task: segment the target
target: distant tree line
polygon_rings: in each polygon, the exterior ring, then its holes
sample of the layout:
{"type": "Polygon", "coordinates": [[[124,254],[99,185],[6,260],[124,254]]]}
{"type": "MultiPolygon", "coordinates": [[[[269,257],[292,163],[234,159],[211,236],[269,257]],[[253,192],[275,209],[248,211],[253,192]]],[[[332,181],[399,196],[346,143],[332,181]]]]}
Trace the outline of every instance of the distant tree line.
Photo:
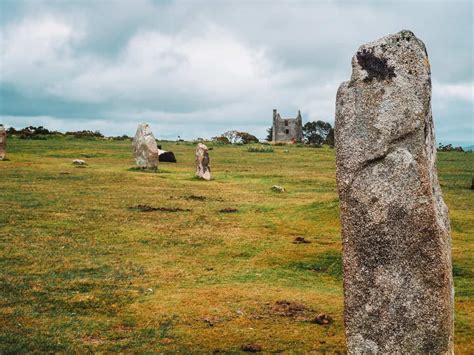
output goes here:
{"type": "MultiPolygon", "coordinates": [[[[77,138],[93,138],[100,139],[105,138],[103,134],[98,130],[94,131],[89,130],[73,131],[69,131],[64,133],[57,131],[53,130],[49,130],[41,126],[30,126],[20,129],[16,129],[13,127],[11,127],[6,130],[7,136],[12,137],[14,136],[23,139],[43,140],[51,137],[60,136],[71,136],[77,138]]],[[[115,140],[126,140],[131,138],[126,135],[122,135],[124,136],[110,137],[115,140]]]]}
{"type": "Polygon", "coordinates": [[[259,142],[258,138],[251,134],[247,132],[242,132],[234,130],[230,130],[225,132],[219,136],[213,137],[212,141],[224,144],[242,144],[257,143],[259,142]]]}
{"type": "Polygon", "coordinates": [[[439,143],[437,150],[440,151],[449,152],[453,151],[460,152],[464,152],[464,150],[461,146],[455,147],[451,144],[444,145],[441,143],[439,143]]]}

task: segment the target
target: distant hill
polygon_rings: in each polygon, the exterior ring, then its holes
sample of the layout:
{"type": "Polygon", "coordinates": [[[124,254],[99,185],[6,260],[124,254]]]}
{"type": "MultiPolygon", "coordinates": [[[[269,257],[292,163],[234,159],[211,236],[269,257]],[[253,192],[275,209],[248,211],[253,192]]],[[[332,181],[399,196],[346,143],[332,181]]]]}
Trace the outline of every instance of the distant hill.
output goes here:
{"type": "Polygon", "coordinates": [[[474,151],[474,145],[469,145],[471,146],[465,146],[463,147],[464,151],[474,151]]]}

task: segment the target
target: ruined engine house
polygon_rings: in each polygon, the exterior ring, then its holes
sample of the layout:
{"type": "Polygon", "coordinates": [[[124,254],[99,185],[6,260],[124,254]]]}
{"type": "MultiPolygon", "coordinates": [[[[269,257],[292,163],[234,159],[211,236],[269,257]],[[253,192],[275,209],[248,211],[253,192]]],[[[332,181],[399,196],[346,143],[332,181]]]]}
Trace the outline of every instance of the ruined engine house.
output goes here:
{"type": "Polygon", "coordinates": [[[302,126],[302,118],[299,110],[296,118],[282,118],[275,108],[273,111],[273,120],[272,143],[297,143],[302,142],[303,137],[302,126]]]}

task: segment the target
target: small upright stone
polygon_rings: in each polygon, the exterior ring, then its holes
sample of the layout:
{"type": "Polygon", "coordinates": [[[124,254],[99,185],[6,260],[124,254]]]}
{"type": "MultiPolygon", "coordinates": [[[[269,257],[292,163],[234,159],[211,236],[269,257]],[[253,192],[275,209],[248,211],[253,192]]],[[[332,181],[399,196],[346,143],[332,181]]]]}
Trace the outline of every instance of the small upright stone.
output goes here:
{"type": "Polygon", "coordinates": [[[336,99],[336,122],[335,126],[337,183],[340,201],[343,247],[345,322],[348,350],[350,354],[451,354],[453,350],[453,307],[454,295],[452,275],[450,227],[447,208],[443,200],[436,170],[436,150],[431,105],[431,90],[430,67],[425,46],[411,31],[401,31],[360,47],[352,60],[352,79],[341,84],[336,99]]]}
{"type": "Polygon", "coordinates": [[[0,124],[0,160],[4,160],[6,156],[6,144],[7,136],[6,131],[3,125],[0,124]]]}
{"type": "Polygon", "coordinates": [[[211,180],[211,172],[209,164],[209,159],[208,150],[207,146],[201,143],[198,143],[196,150],[196,176],[202,179],[207,180],[211,180]]]}
{"type": "Polygon", "coordinates": [[[137,167],[144,169],[158,169],[159,153],[155,138],[148,124],[143,123],[138,126],[135,136],[132,143],[134,157],[136,162],[137,167]]]}

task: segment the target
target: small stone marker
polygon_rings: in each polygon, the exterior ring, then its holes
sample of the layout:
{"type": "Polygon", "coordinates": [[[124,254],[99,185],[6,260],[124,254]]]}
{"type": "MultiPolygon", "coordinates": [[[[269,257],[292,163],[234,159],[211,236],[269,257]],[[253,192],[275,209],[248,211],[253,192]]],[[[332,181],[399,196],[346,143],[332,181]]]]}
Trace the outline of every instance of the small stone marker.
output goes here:
{"type": "Polygon", "coordinates": [[[285,191],[284,187],[277,185],[273,185],[271,189],[273,191],[281,193],[285,192],[285,191]]]}
{"type": "Polygon", "coordinates": [[[6,150],[7,136],[6,131],[3,125],[0,125],[0,160],[4,160],[6,156],[6,150]]]}
{"type": "Polygon", "coordinates": [[[155,138],[148,124],[142,123],[144,124],[139,124],[134,138],[132,144],[134,157],[136,162],[137,167],[144,169],[158,169],[159,154],[158,149],[155,138]]]}
{"type": "Polygon", "coordinates": [[[209,159],[208,150],[207,146],[201,143],[198,143],[196,150],[196,176],[202,179],[207,180],[211,180],[211,173],[209,163],[209,159]]]}
{"type": "Polygon", "coordinates": [[[401,31],[360,47],[352,61],[352,79],[341,84],[336,98],[336,171],[341,213],[343,248],[345,309],[344,316],[348,350],[352,354],[381,353],[404,354],[413,353],[449,354],[453,352],[453,308],[454,294],[452,276],[450,227],[447,208],[443,200],[436,172],[436,150],[431,105],[431,90],[430,67],[425,46],[411,31],[401,31]]]}
{"type": "Polygon", "coordinates": [[[74,161],[73,159],[73,164],[77,166],[82,166],[86,165],[86,162],[83,160],[79,159],[75,159],[74,161]]]}

